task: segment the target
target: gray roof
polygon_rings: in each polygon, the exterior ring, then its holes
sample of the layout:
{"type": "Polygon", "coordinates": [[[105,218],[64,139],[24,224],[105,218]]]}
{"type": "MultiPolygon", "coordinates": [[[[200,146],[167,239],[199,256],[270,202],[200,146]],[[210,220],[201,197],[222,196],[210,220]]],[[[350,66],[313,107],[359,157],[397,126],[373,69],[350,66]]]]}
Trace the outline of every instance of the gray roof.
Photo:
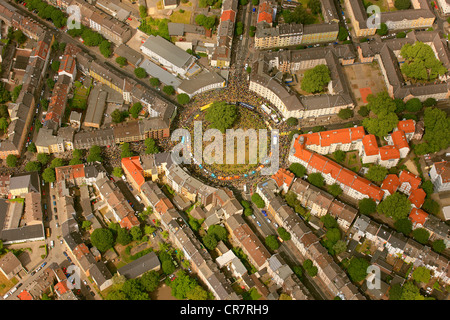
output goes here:
{"type": "Polygon", "coordinates": [[[142,46],[150,50],[179,68],[185,68],[193,61],[194,57],[185,51],[163,38],[159,36],[155,36],[151,35],[142,46]]]}
{"type": "Polygon", "coordinates": [[[124,44],[121,44],[115,51],[114,53],[119,56],[124,57],[128,60],[127,61],[133,65],[138,65],[142,60],[142,56],[140,53],[124,44]]]}
{"type": "Polygon", "coordinates": [[[94,86],[89,95],[87,111],[85,116],[84,123],[95,124],[100,126],[103,115],[105,109],[107,96],[109,91],[103,90],[101,85],[99,86],[94,86]]]}
{"type": "Polygon", "coordinates": [[[225,80],[217,73],[213,72],[204,71],[188,80],[184,80],[179,86],[179,90],[181,90],[189,94],[193,94],[202,88],[214,84],[218,84],[222,83],[225,84],[225,80]]]}
{"type": "Polygon", "coordinates": [[[156,254],[152,251],[145,255],[119,269],[118,268],[118,273],[125,276],[128,279],[133,279],[138,277],[148,271],[154,270],[158,270],[160,267],[160,262],[156,254]]]}
{"type": "Polygon", "coordinates": [[[39,193],[40,193],[40,182],[39,175],[37,171],[33,172],[16,174],[10,178],[10,190],[26,188],[30,189],[27,191],[33,191],[39,193]]]}
{"type": "Polygon", "coordinates": [[[177,89],[182,82],[182,80],[181,80],[169,72],[160,67],[154,63],[147,59],[145,59],[140,63],[139,67],[143,68],[151,77],[157,78],[163,83],[166,85],[170,85],[174,87],[174,89],[177,89]]]}

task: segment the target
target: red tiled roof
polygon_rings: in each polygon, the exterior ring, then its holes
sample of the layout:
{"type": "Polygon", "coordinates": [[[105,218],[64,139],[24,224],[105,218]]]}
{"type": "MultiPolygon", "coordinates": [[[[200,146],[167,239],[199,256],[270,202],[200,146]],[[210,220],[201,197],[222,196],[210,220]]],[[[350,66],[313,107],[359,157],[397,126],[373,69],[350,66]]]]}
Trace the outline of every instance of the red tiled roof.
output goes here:
{"type": "Polygon", "coordinates": [[[396,147],[391,145],[387,145],[379,148],[379,152],[381,160],[386,161],[384,160],[400,159],[400,151],[396,147]]]}
{"type": "Polygon", "coordinates": [[[221,16],[221,20],[222,22],[225,21],[232,20],[230,21],[235,22],[236,12],[235,12],[232,10],[227,10],[223,12],[221,16]]]}
{"type": "Polygon", "coordinates": [[[384,191],[379,187],[370,182],[368,186],[368,193],[367,195],[371,198],[376,200],[381,201],[384,195],[384,191]]]}
{"type": "Polygon", "coordinates": [[[401,184],[405,183],[409,183],[411,186],[411,190],[417,189],[419,186],[421,182],[421,178],[415,175],[408,171],[402,170],[399,175],[399,179],[401,184]]]}
{"type": "Polygon", "coordinates": [[[382,184],[381,187],[383,190],[387,190],[390,194],[396,193],[395,192],[398,188],[400,186],[400,182],[398,177],[394,174],[389,174],[385,179],[382,184]]]}
{"type": "Polygon", "coordinates": [[[426,194],[424,190],[420,188],[413,190],[408,198],[411,202],[416,208],[420,208],[423,204],[425,200],[426,196],[426,194]]]}
{"type": "Polygon", "coordinates": [[[58,71],[59,73],[64,71],[65,72],[73,75],[75,68],[75,60],[72,56],[68,55],[64,55],[62,59],[61,60],[59,71],[58,71]]]}
{"type": "Polygon", "coordinates": [[[145,180],[142,167],[140,163],[140,158],[139,156],[136,156],[132,157],[122,158],[122,166],[128,173],[140,188],[145,182],[145,180]]]}
{"type": "Polygon", "coordinates": [[[405,132],[399,130],[392,133],[391,135],[394,145],[399,149],[405,148],[409,148],[409,146],[408,142],[406,138],[405,132]]]}
{"type": "Polygon", "coordinates": [[[124,218],[120,221],[120,225],[121,227],[129,230],[130,229],[135,226],[139,226],[140,224],[137,218],[137,217],[130,213],[124,218]]]}
{"type": "Polygon", "coordinates": [[[446,183],[450,182],[450,162],[444,161],[440,162],[434,163],[434,166],[437,174],[441,176],[442,182],[442,183],[446,183]]]}
{"type": "Polygon", "coordinates": [[[411,119],[407,120],[402,120],[398,122],[397,128],[400,130],[405,132],[406,133],[414,133],[415,131],[415,121],[411,119]]]}
{"type": "Polygon", "coordinates": [[[353,183],[353,182],[357,176],[355,173],[345,168],[342,168],[336,180],[345,185],[351,187],[353,183]]]}
{"type": "Polygon", "coordinates": [[[285,169],[281,168],[277,171],[277,173],[271,176],[273,177],[270,178],[274,179],[278,187],[280,187],[284,184],[285,184],[289,187],[293,181],[293,180],[295,177],[295,175],[291,172],[285,169]]]}
{"type": "Polygon", "coordinates": [[[172,203],[171,202],[168,198],[163,198],[155,205],[155,209],[158,213],[162,214],[166,213],[169,209],[174,208],[172,203]]]}
{"type": "Polygon", "coordinates": [[[424,211],[420,209],[414,208],[413,208],[410,213],[409,218],[413,224],[413,225],[420,224],[423,226],[428,216],[428,214],[424,211]]]}
{"type": "Polygon", "coordinates": [[[29,292],[25,290],[22,291],[22,292],[18,294],[18,298],[21,300],[33,300],[33,298],[29,292]]]}
{"type": "Polygon", "coordinates": [[[328,161],[323,168],[323,171],[321,171],[325,174],[329,174],[332,178],[336,179],[342,169],[342,166],[333,161],[328,161]]]}
{"type": "Polygon", "coordinates": [[[257,23],[264,21],[270,24],[273,22],[273,16],[272,18],[273,9],[268,2],[264,2],[259,5],[258,14],[258,19],[257,23]]]}
{"type": "Polygon", "coordinates": [[[365,129],[361,126],[354,128],[347,128],[335,130],[324,131],[316,133],[306,134],[302,135],[305,139],[307,145],[318,145],[324,147],[329,146],[333,144],[338,144],[340,143],[345,144],[353,142],[363,138],[365,134],[364,130],[365,129]]]}
{"type": "Polygon", "coordinates": [[[364,151],[367,156],[371,156],[376,155],[379,153],[379,149],[377,144],[376,137],[372,134],[368,134],[370,135],[366,135],[362,138],[362,142],[364,147],[364,151]]]}
{"type": "Polygon", "coordinates": [[[54,286],[55,291],[60,295],[61,295],[65,293],[69,290],[67,286],[67,280],[59,282],[54,286]]]}
{"type": "Polygon", "coordinates": [[[313,153],[313,154],[309,162],[309,165],[319,171],[322,172],[325,165],[327,161],[330,161],[325,157],[316,153],[313,153]]]}
{"type": "Polygon", "coordinates": [[[299,142],[300,137],[298,137],[295,141],[293,146],[295,151],[294,156],[308,163],[313,153],[305,148],[303,144],[302,146],[299,142]]]}

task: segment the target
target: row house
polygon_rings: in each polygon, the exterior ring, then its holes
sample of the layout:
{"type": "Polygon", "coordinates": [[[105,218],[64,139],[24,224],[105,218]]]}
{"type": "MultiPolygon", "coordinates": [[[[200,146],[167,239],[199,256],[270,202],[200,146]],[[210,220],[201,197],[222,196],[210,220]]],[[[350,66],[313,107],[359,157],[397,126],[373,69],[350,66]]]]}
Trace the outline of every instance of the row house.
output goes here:
{"type": "Polygon", "coordinates": [[[301,163],[306,169],[308,174],[315,172],[320,172],[323,176],[327,184],[337,183],[342,189],[344,193],[356,199],[360,200],[364,198],[371,198],[378,202],[382,200],[384,193],[380,188],[369,181],[359,176],[353,172],[345,168],[323,156],[308,150],[305,145],[305,140],[303,136],[300,136],[293,139],[292,145],[289,156],[289,161],[292,163],[301,163]]]}

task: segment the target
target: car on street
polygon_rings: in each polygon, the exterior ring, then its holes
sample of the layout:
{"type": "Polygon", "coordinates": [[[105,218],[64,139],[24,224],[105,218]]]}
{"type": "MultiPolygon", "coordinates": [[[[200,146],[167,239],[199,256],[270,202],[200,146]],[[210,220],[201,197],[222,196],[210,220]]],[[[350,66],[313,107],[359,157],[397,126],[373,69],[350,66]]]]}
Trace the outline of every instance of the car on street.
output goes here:
{"type": "Polygon", "coordinates": [[[265,217],[267,217],[267,214],[265,210],[260,211],[262,212],[265,217]]]}
{"type": "Polygon", "coordinates": [[[66,257],[68,257],[68,254],[64,251],[63,250],[63,255],[66,257]]]}
{"type": "Polygon", "coordinates": [[[261,227],[261,223],[258,221],[256,221],[257,225],[260,227],[261,227]]]}
{"type": "Polygon", "coordinates": [[[266,218],[266,220],[270,225],[271,221],[269,218],[266,218]]]}

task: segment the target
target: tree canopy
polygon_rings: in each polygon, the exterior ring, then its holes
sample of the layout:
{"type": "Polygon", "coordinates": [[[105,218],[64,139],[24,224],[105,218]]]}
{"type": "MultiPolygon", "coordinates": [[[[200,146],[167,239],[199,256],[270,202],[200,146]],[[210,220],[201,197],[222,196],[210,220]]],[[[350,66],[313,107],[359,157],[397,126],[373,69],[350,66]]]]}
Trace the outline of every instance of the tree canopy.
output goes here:
{"type": "Polygon", "coordinates": [[[374,165],[370,167],[367,174],[366,173],[366,178],[370,180],[375,182],[379,182],[383,181],[386,176],[388,172],[388,170],[384,167],[380,165],[374,165]]]}
{"type": "Polygon", "coordinates": [[[303,177],[306,173],[306,169],[302,164],[298,163],[293,163],[289,166],[289,170],[298,178],[299,178],[303,177]]]}
{"type": "Polygon", "coordinates": [[[309,174],[307,180],[313,185],[320,188],[324,186],[325,185],[325,181],[323,176],[320,172],[317,172],[309,174]]]}
{"type": "Polygon", "coordinates": [[[348,267],[347,266],[347,271],[352,281],[357,282],[359,282],[365,279],[367,275],[367,269],[370,265],[368,261],[363,258],[361,258],[353,257],[350,261],[348,267]]]}
{"type": "Polygon", "coordinates": [[[103,228],[98,228],[93,231],[90,237],[92,245],[96,247],[100,252],[105,252],[109,249],[114,245],[114,239],[111,230],[103,228]]]}
{"type": "Polygon", "coordinates": [[[401,67],[401,70],[407,77],[419,80],[425,80],[427,81],[436,79],[440,75],[444,75],[447,71],[440,60],[436,58],[433,49],[428,45],[422,42],[418,41],[412,45],[408,43],[402,46],[400,53],[402,57],[406,60],[401,67]]]}
{"type": "Polygon", "coordinates": [[[400,10],[404,10],[409,9],[411,5],[411,1],[409,0],[395,0],[394,5],[396,9],[400,10]]]}
{"type": "Polygon", "coordinates": [[[280,245],[275,235],[270,235],[265,238],[265,243],[268,248],[272,250],[276,250],[278,249],[280,245]]]}
{"type": "Polygon", "coordinates": [[[225,102],[215,102],[212,106],[207,109],[205,119],[210,123],[210,127],[220,130],[223,134],[227,129],[231,128],[235,121],[237,117],[237,109],[235,105],[228,104],[225,102]]]}
{"type": "Polygon", "coordinates": [[[251,197],[252,202],[259,208],[263,208],[265,207],[265,203],[264,201],[259,194],[255,193],[253,193],[251,197]]]}
{"type": "MultiPolygon", "coordinates": [[[[330,72],[329,68],[326,65],[323,64],[315,66],[314,68],[305,71],[303,79],[301,83],[301,89],[309,93],[316,93],[324,91],[324,87],[331,81],[330,72]]],[[[301,5],[296,8],[301,7],[301,5]]]]}
{"type": "Polygon", "coordinates": [[[386,216],[394,219],[395,221],[406,218],[408,216],[411,209],[411,203],[406,196],[396,191],[395,193],[386,197],[377,207],[377,212],[386,216]]]}

